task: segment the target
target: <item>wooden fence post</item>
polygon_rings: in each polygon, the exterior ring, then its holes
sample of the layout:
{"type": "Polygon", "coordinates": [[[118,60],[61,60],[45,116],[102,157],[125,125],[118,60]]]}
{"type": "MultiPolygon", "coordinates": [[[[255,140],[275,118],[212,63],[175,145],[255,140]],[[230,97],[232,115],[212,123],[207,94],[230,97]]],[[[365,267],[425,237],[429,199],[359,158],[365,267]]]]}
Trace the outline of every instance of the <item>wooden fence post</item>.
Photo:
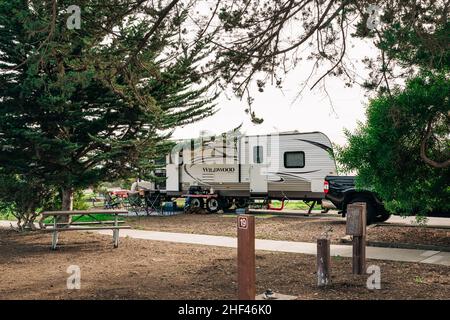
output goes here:
{"type": "Polygon", "coordinates": [[[246,215],[238,215],[237,220],[238,244],[238,258],[237,260],[238,264],[237,268],[238,274],[238,300],[255,300],[256,292],[255,284],[256,280],[255,255],[255,220],[254,216],[246,215]]]}
{"type": "Polygon", "coordinates": [[[317,239],[317,270],[318,286],[323,287],[331,284],[330,269],[330,240],[326,238],[317,239]]]}
{"type": "Polygon", "coordinates": [[[366,203],[360,202],[355,203],[347,205],[347,212],[346,235],[353,235],[353,274],[365,274],[366,260],[366,214],[367,210],[366,207],[366,203]]]}
{"type": "Polygon", "coordinates": [[[365,274],[366,256],[366,236],[364,235],[362,236],[354,236],[353,241],[353,274],[357,274],[360,275],[365,274]]]}

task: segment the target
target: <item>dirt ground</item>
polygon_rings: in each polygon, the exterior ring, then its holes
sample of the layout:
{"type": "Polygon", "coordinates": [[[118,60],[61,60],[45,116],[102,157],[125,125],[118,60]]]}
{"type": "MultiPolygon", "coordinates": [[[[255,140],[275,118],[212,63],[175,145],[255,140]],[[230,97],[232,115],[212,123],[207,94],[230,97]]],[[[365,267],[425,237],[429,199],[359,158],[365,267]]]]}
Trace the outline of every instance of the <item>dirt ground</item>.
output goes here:
{"type": "MultiPolygon", "coordinates": [[[[22,234],[0,228],[0,299],[236,299],[236,253],[235,249],[179,244],[122,238],[118,249],[113,249],[110,237],[92,233],[66,232],[60,235],[60,245],[57,251],[50,251],[50,234],[34,233],[22,234]],[[81,290],[68,290],[65,285],[69,275],[66,271],[70,265],[78,265],[81,269],[81,290]]],[[[450,267],[431,265],[371,260],[368,264],[375,264],[381,267],[381,290],[366,289],[367,276],[352,276],[350,259],[338,257],[332,259],[332,285],[326,290],[317,288],[315,270],[316,257],[308,255],[265,252],[257,251],[257,291],[261,293],[267,289],[296,296],[300,299],[450,299],[450,267]]]]}
{"type": "MultiPolygon", "coordinates": [[[[257,216],[255,230],[257,238],[262,239],[315,242],[322,233],[332,228],[330,235],[332,243],[340,243],[341,238],[345,236],[345,220],[321,217],[308,217],[296,218],[262,215],[261,218],[257,216]]],[[[235,215],[207,215],[203,214],[197,215],[181,214],[172,216],[160,217],[156,216],[127,218],[128,223],[135,228],[156,231],[165,231],[185,233],[193,233],[213,235],[236,236],[236,220],[235,215]]],[[[378,242],[390,242],[405,244],[438,245],[450,248],[450,229],[440,229],[421,227],[398,227],[377,225],[379,226],[369,226],[367,230],[367,241],[378,242]]]]}

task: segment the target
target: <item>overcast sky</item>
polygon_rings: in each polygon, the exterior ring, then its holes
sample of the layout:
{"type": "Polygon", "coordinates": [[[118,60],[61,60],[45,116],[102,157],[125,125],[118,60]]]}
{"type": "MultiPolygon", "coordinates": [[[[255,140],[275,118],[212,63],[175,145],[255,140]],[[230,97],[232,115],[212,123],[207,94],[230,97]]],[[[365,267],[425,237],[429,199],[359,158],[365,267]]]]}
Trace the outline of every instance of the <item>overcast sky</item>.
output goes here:
{"type": "MultiPolygon", "coordinates": [[[[242,131],[249,134],[266,134],[276,132],[296,130],[301,132],[320,131],[326,134],[333,143],[344,145],[346,141],[343,131],[344,127],[351,130],[356,129],[357,121],[365,121],[365,110],[368,100],[363,89],[357,84],[350,88],[345,87],[343,79],[331,77],[326,78],[326,87],[333,104],[334,110],[331,106],[329,99],[323,90],[317,87],[310,91],[310,86],[323,74],[319,72],[312,79],[311,83],[303,92],[301,99],[294,100],[301,88],[302,81],[307,78],[312,69],[313,62],[307,62],[292,71],[286,76],[282,90],[266,85],[264,93],[259,93],[254,85],[252,92],[255,99],[252,108],[256,115],[265,119],[262,124],[256,125],[251,122],[249,116],[245,112],[247,105],[246,101],[235,98],[232,94],[228,94],[228,99],[223,95],[218,101],[219,111],[213,116],[196,123],[177,128],[174,134],[174,138],[181,139],[198,137],[201,130],[207,130],[215,134],[228,131],[243,123],[242,131]]],[[[351,39],[351,43],[355,46],[347,51],[347,60],[355,64],[354,71],[360,76],[364,78],[367,72],[360,60],[365,56],[375,56],[377,51],[371,42],[351,39]]]]}

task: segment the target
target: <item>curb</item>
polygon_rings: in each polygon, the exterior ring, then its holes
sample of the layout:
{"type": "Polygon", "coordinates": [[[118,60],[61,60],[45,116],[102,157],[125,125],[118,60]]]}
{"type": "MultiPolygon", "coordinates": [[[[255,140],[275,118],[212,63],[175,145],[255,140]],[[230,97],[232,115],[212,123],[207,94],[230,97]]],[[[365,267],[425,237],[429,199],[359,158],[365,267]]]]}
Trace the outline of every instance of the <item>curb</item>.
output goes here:
{"type": "Polygon", "coordinates": [[[372,241],[367,241],[367,246],[377,247],[390,248],[409,249],[433,251],[450,252],[450,246],[428,245],[419,244],[397,243],[391,243],[372,241]]]}
{"type": "Polygon", "coordinates": [[[373,225],[375,227],[413,227],[420,228],[420,227],[424,228],[443,229],[450,229],[450,226],[444,225],[423,225],[411,224],[391,223],[378,223],[373,225]]]}

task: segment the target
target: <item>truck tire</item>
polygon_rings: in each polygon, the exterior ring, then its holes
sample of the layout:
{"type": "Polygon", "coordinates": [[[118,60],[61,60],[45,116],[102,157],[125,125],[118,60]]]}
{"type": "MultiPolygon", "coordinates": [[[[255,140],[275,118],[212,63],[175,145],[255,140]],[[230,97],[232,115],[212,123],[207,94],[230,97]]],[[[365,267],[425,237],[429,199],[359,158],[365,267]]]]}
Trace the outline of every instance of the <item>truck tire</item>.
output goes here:
{"type": "Polygon", "coordinates": [[[367,214],[366,221],[366,225],[369,225],[375,223],[377,218],[377,208],[376,204],[373,200],[366,196],[356,196],[350,200],[347,205],[350,204],[358,202],[362,202],[366,203],[367,214]]]}
{"type": "Polygon", "coordinates": [[[209,213],[214,213],[218,212],[220,208],[220,204],[218,199],[216,198],[209,198],[206,203],[206,208],[209,213]]]}
{"type": "Polygon", "coordinates": [[[384,222],[390,218],[391,214],[386,209],[382,208],[379,211],[377,216],[376,217],[375,222],[379,223],[380,222],[384,222]]]}

